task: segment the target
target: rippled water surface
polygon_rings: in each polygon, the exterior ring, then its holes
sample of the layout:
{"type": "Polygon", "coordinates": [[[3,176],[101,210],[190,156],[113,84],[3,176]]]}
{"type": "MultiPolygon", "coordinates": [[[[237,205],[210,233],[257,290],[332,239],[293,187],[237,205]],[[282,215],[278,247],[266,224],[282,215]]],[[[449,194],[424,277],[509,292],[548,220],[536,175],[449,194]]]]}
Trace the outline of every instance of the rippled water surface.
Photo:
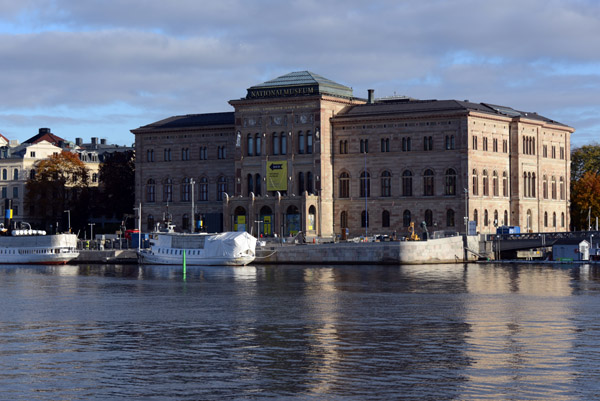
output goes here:
{"type": "Polygon", "coordinates": [[[116,400],[333,399],[506,400],[591,400],[600,395],[600,267],[471,264],[412,266],[270,266],[189,268],[184,279],[181,268],[124,266],[0,267],[0,400],[116,400]]]}

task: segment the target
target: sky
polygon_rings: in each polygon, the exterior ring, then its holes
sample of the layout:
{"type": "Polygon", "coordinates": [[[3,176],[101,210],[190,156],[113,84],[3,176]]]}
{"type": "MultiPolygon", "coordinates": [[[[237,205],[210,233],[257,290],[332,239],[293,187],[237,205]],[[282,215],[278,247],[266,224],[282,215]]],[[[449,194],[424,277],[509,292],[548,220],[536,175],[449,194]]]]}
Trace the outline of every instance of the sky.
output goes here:
{"type": "Polygon", "coordinates": [[[174,115],[234,111],[227,101],[244,97],[247,88],[288,73],[308,70],[354,89],[354,96],[366,98],[368,89],[375,89],[375,97],[404,95],[420,99],[454,99],[497,104],[539,114],[576,128],[571,141],[574,147],[600,142],[600,0],[510,0],[494,1],[468,0],[301,0],[171,0],[0,0],[0,131],[6,138],[24,141],[45,127],[66,140],[104,138],[110,143],[129,145],[135,142],[130,130],[174,115]]]}

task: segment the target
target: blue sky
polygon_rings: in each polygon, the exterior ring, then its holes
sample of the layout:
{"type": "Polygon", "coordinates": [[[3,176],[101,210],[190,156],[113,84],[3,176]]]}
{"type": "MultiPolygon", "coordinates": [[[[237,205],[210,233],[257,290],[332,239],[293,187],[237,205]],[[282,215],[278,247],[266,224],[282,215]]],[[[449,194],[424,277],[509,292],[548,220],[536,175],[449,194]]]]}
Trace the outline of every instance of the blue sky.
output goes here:
{"type": "Polygon", "coordinates": [[[0,103],[0,134],[22,141],[36,134],[41,126],[66,139],[99,137],[118,144],[131,144],[135,140],[129,130],[174,115],[232,110],[227,101],[245,96],[248,87],[293,71],[308,70],[353,88],[355,96],[365,97],[369,88],[375,89],[375,96],[405,95],[422,99],[456,99],[505,105],[524,111],[535,112],[576,128],[572,141],[575,147],[600,141],[600,1],[510,0],[495,2],[468,0],[371,0],[321,0],[291,1],[259,0],[179,1],[131,0],[20,0],[0,0],[0,80],[3,93],[0,103]]]}

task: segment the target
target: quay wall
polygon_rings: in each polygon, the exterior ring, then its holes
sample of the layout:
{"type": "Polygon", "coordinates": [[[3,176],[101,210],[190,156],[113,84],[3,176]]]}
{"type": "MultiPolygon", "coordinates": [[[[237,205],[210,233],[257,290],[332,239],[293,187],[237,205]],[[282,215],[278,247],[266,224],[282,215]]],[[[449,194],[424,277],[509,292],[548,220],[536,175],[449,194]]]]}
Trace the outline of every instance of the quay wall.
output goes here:
{"type": "MultiPolygon", "coordinates": [[[[259,248],[254,264],[370,264],[418,264],[441,263],[459,263],[465,261],[463,237],[453,237],[420,241],[380,242],[354,243],[283,245],[269,245],[259,248]]],[[[467,258],[471,261],[476,260],[477,256],[469,253],[467,258]]],[[[478,248],[476,237],[473,247],[478,248]]]]}
{"type": "MultiPolygon", "coordinates": [[[[395,265],[406,264],[461,263],[465,261],[464,242],[464,237],[457,236],[439,239],[431,239],[427,241],[398,241],[386,242],[299,244],[268,244],[262,247],[257,247],[257,258],[253,264],[391,264],[395,265]]],[[[71,263],[132,264],[137,264],[137,257],[134,249],[128,250],[80,250],[80,255],[71,263]]],[[[478,252],[480,248],[479,237],[467,237],[468,248],[478,252]]],[[[470,251],[467,255],[469,261],[477,260],[478,256],[470,251]]]]}

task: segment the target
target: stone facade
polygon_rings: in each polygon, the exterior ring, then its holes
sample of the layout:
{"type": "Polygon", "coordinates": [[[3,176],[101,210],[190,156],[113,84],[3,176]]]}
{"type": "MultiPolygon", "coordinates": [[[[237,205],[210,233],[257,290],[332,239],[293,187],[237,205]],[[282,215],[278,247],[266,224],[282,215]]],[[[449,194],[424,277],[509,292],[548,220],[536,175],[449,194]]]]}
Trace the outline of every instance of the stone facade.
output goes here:
{"type": "Polygon", "coordinates": [[[418,226],[424,221],[430,231],[448,230],[464,232],[466,218],[477,221],[477,232],[492,233],[497,225],[514,225],[530,231],[567,231],[569,224],[569,153],[572,128],[533,113],[521,112],[508,107],[451,100],[418,100],[407,98],[374,99],[372,91],[366,100],[354,97],[351,89],[309,72],[297,72],[249,88],[246,97],[229,101],[235,112],[178,116],[132,130],[136,138],[136,200],[140,203],[147,230],[166,217],[184,232],[190,230],[192,214],[208,231],[245,230],[266,235],[294,235],[300,230],[307,238],[383,234],[406,235],[411,222],[418,226]]]}

